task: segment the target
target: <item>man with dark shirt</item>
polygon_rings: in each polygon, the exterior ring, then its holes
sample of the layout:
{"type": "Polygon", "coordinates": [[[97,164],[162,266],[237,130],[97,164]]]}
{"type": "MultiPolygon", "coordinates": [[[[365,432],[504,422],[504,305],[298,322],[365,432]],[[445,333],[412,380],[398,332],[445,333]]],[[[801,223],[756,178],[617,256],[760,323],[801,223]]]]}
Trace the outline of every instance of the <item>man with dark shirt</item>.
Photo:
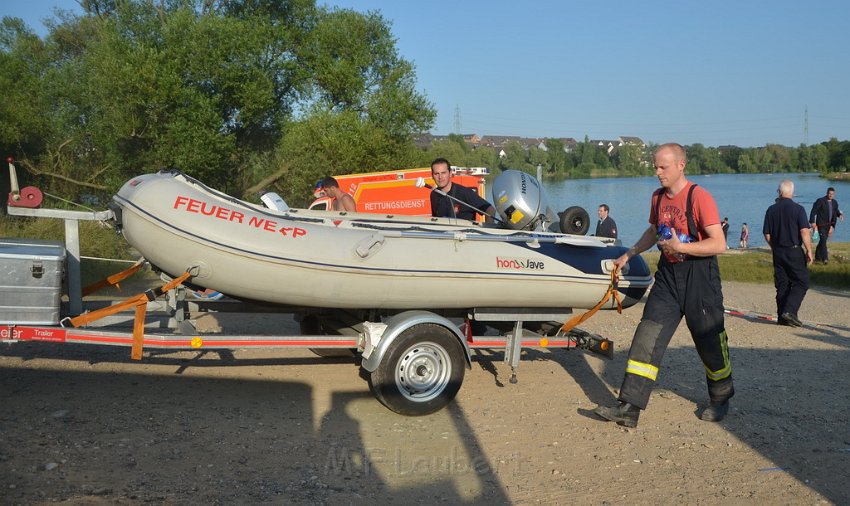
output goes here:
{"type": "Polygon", "coordinates": [[[809,286],[809,275],[807,267],[813,260],[811,233],[803,207],[793,201],[794,183],[789,180],[783,180],[778,187],[779,199],[767,209],[763,229],[763,234],[772,251],[776,292],[778,324],[799,327],[803,326],[798,317],[798,312],[809,286]]]}
{"type": "Polygon", "coordinates": [[[831,236],[838,220],[844,221],[843,213],[838,209],[838,201],[834,199],[835,188],[829,187],[825,196],[816,200],[811,210],[809,221],[811,223],[813,230],[819,232],[820,237],[815,254],[815,261],[820,262],[824,264],[828,264],[828,252],[827,241],[831,236]]]}
{"type": "Polygon", "coordinates": [[[461,185],[452,183],[452,173],[450,164],[445,158],[437,158],[431,163],[432,176],[436,185],[435,190],[431,192],[430,198],[432,217],[443,217],[456,218],[474,221],[477,213],[472,209],[477,209],[479,213],[484,214],[487,221],[491,221],[496,209],[488,202],[479,196],[476,191],[461,185]],[[456,202],[456,200],[468,204],[471,208],[456,202]],[[447,195],[440,194],[437,190],[441,191],[447,195]],[[452,196],[454,200],[447,197],[446,195],[452,196]]]}
{"type": "Polygon", "coordinates": [[[615,221],[609,216],[610,210],[608,204],[601,204],[598,209],[599,221],[596,227],[595,236],[600,237],[617,238],[617,229],[615,221]]]}

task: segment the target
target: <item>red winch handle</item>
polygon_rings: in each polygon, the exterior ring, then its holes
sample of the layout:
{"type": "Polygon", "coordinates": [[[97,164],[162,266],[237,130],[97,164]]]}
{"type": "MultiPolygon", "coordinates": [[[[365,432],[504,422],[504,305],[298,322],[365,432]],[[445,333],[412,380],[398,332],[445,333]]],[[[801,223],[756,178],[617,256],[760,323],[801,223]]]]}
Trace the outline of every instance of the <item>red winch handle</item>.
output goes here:
{"type": "Polygon", "coordinates": [[[9,165],[10,189],[7,200],[7,205],[10,207],[35,208],[39,207],[43,201],[43,194],[40,189],[31,186],[20,189],[13,157],[10,156],[6,159],[9,165]]]}

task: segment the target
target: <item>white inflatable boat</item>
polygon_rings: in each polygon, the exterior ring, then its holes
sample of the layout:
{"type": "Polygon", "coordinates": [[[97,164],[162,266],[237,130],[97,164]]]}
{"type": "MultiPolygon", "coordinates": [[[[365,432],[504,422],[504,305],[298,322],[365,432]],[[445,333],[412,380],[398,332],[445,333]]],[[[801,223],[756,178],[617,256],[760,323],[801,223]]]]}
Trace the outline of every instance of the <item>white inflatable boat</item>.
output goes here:
{"type": "MultiPolygon", "coordinates": [[[[534,178],[521,173],[500,175],[492,187],[502,223],[525,229],[483,226],[464,220],[289,209],[278,211],[248,203],[220,193],[179,172],[164,171],[135,177],[122,187],[111,204],[125,239],[155,266],[174,277],[191,268],[191,283],[238,298],[305,307],[364,309],[518,308],[591,308],[599,302],[610,285],[612,261],[626,250],[610,240],[554,232],[549,209],[524,209],[542,189],[534,178]]],[[[650,272],[642,257],[633,258],[618,281],[624,307],[639,301],[651,283],[650,272]]]]}

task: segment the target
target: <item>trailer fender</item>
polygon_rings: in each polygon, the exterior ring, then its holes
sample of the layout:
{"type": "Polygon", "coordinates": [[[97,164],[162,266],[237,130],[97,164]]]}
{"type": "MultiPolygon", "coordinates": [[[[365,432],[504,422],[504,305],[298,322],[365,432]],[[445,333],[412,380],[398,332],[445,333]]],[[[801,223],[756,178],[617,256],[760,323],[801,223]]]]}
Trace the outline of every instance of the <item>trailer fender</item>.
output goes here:
{"type": "Polygon", "coordinates": [[[365,332],[362,368],[369,372],[374,372],[378,367],[382,359],[393,342],[401,333],[412,327],[422,324],[435,324],[450,330],[464,349],[467,365],[467,369],[471,369],[471,356],[467,341],[456,325],[446,318],[431,312],[422,310],[410,310],[392,316],[382,323],[367,323],[365,332]]]}

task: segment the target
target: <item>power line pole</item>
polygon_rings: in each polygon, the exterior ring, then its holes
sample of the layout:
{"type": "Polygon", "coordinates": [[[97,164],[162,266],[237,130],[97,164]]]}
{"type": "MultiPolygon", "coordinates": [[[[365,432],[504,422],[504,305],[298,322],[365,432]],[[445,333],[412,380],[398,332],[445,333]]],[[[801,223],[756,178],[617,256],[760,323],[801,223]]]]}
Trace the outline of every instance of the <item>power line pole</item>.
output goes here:
{"type": "Polygon", "coordinates": [[[808,118],[808,113],[807,106],[806,106],[804,114],[804,145],[808,146],[809,142],[808,118]]]}
{"type": "Polygon", "coordinates": [[[454,115],[454,133],[459,134],[457,135],[462,135],[461,128],[461,112],[459,106],[460,105],[456,105],[454,115]]]}

